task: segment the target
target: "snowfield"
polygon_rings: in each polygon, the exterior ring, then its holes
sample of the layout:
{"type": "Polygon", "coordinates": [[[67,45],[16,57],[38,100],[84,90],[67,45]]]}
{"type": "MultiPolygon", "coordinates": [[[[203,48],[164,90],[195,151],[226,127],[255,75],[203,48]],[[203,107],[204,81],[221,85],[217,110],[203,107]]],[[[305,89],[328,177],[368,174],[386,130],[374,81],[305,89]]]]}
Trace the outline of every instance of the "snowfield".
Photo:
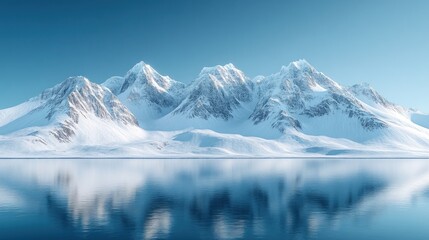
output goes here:
{"type": "Polygon", "coordinates": [[[187,85],[163,75],[144,62],[137,63],[124,77],[115,76],[100,85],[81,77],[72,77],[22,104],[0,111],[0,150],[2,157],[133,157],[139,158],[166,157],[179,158],[195,157],[345,157],[429,157],[429,115],[391,103],[367,84],[359,84],[349,87],[342,86],[317,70],[304,60],[299,60],[281,68],[278,73],[251,79],[232,64],[204,68],[192,83],[187,85]]]}

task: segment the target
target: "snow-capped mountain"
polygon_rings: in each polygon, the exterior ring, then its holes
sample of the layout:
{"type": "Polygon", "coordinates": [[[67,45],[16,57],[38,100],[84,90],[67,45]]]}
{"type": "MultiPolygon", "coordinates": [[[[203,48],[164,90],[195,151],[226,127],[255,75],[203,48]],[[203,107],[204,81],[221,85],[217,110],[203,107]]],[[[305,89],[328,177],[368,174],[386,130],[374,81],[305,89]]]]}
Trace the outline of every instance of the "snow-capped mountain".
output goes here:
{"type": "Polygon", "coordinates": [[[145,126],[146,122],[160,117],[169,112],[177,106],[182,98],[185,84],[175,81],[169,77],[161,75],[149,65],[143,62],[140,62],[126,73],[125,77],[116,77],[108,79],[103,85],[109,88],[135,115],[143,127],[145,126]]]}
{"type": "Polygon", "coordinates": [[[253,83],[245,76],[243,72],[239,70],[232,64],[228,64],[224,66],[219,65],[212,67],[205,67],[200,73],[197,79],[190,84],[187,96],[173,112],[174,115],[183,115],[189,118],[199,118],[207,120],[210,118],[214,118],[227,120],[233,117],[233,110],[240,108],[242,103],[250,102],[252,99],[253,83]]]}
{"type": "Polygon", "coordinates": [[[251,80],[241,71],[231,64],[203,68],[197,78],[187,85],[160,74],[149,65],[142,62],[138,63],[123,77],[111,77],[100,86],[83,77],[73,77],[20,105],[0,111],[0,151],[21,155],[41,153],[60,155],[89,155],[152,156],[156,155],[187,156],[238,155],[242,156],[339,155],[371,155],[391,153],[395,155],[429,155],[429,116],[414,110],[405,108],[390,102],[366,83],[344,87],[317,70],[304,60],[299,60],[281,68],[279,72],[265,77],[261,76],[251,80]]]}
{"type": "Polygon", "coordinates": [[[12,138],[21,138],[25,140],[53,146],[59,143],[88,144],[97,144],[106,143],[114,141],[126,140],[128,137],[133,138],[128,134],[132,131],[142,133],[134,116],[116,97],[110,90],[95,83],[91,83],[88,79],[79,76],[68,78],[63,82],[51,88],[44,91],[38,96],[14,108],[7,110],[16,113],[12,115],[10,113],[8,119],[3,118],[0,127],[0,134],[7,135],[12,138]]]}
{"type": "Polygon", "coordinates": [[[288,130],[292,129],[313,135],[323,135],[333,137],[340,137],[358,140],[371,132],[379,130],[387,127],[386,123],[371,112],[355,97],[345,88],[341,86],[314,68],[304,60],[300,60],[292,63],[286,67],[282,67],[281,71],[258,81],[258,92],[259,100],[250,118],[255,124],[259,124],[263,122],[268,121],[272,127],[286,133],[288,130]]]}

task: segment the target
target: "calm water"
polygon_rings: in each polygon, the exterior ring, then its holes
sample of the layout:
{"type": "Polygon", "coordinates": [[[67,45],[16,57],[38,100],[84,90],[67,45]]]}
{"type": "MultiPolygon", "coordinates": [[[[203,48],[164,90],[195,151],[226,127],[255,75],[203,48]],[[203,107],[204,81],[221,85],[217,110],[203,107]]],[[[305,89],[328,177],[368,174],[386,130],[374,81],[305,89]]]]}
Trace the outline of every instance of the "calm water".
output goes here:
{"type": "Polygon", "coordinates": [[[0,160],[0,239],[350,239],[429,239],[429,161],[419,160],[80,160],[0,160]]]}

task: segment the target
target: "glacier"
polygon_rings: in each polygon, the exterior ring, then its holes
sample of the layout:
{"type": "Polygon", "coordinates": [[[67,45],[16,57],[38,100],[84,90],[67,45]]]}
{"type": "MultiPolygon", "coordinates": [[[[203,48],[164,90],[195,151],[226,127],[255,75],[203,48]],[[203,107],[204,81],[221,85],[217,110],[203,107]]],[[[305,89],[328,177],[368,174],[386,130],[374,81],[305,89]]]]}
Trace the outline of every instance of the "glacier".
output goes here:
{"type": "Polygon", "coordinates": [[[0,110],[0,151],[3,157],[135,157],[139,158],[164,157],[348,157],[426,157],[429,152],[429,115],[393,103],[386,99],[367,83],[343,86],[316,69],[304,60],[298,60],[280,68],[279,72],[270,75],[251,78],[232,64],[204,67],[193,82],[186,84],[159,73],[147,63],[139,62],[124,75],[111,77],[101,84],[94,83],[82,76],[72,77],[17,106],[0,110]]]}

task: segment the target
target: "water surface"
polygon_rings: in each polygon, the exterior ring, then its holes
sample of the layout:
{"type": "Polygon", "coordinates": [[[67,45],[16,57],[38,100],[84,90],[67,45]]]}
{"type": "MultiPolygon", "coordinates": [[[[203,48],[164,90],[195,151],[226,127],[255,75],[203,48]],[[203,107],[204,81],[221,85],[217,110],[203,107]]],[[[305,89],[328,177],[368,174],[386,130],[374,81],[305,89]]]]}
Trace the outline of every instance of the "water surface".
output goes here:
{"type": "Polygon", "coordinates": [[[174,160],[152,160],[108,159],[86,160],[82,159],[68,160],[2,159],[0,163],[0,239],[352,239],[427,239],[429,235],[429,160],[376,160],[372,159],[352,160],[298,160],[263,159],[259,160],[174,160]]]}

